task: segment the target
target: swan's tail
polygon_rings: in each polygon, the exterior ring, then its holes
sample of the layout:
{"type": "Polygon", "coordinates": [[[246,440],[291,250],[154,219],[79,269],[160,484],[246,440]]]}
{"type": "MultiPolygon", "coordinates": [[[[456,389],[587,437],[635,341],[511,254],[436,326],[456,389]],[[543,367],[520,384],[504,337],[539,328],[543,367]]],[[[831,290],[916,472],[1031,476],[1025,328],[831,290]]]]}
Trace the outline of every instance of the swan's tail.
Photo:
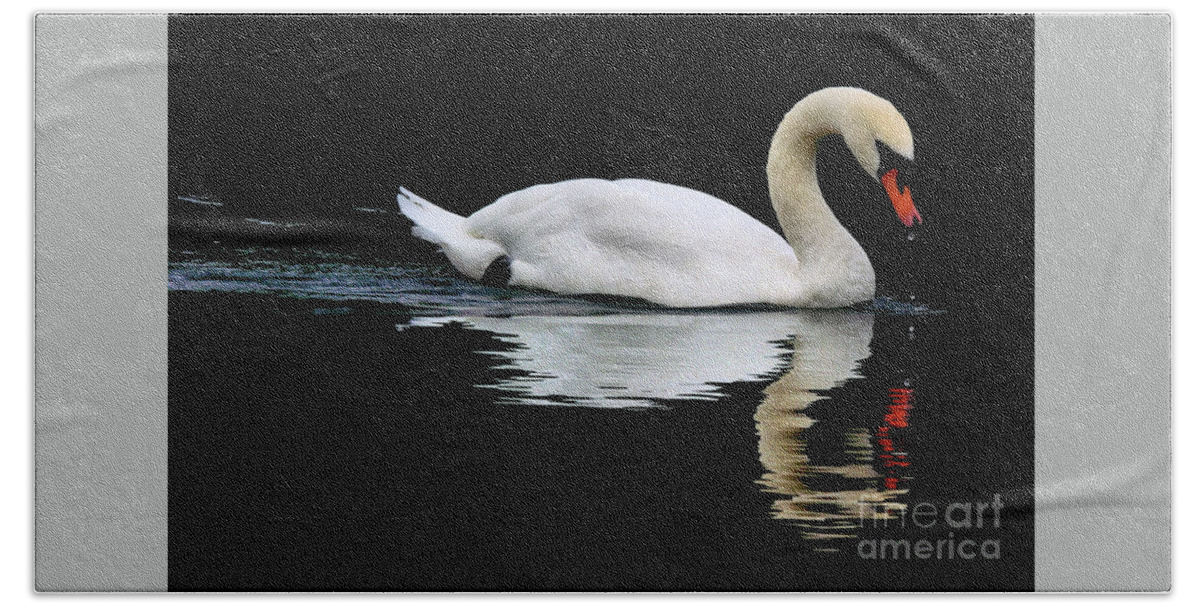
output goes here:
{"type": "Polygon", "coordinates": [[[464,217],[445,210],[401,186],[398,190],[397,199],[400,211],[415,224],[412,231],[414,236],[438,245],[443,246],[460,234],[465,235],[464,225],[465,221],[464,217]]]}
{"type": "Polygon", "coordinates": [[[504,249],[494,242],[472,236],[466,231],[466,218],[441,208],[400,186],[397,197],[400,212],[414,222],[412,232],[414,236],[438,245],[457,270],[476,280],[480,280],[491,262],[505,254],[504,249]]]}

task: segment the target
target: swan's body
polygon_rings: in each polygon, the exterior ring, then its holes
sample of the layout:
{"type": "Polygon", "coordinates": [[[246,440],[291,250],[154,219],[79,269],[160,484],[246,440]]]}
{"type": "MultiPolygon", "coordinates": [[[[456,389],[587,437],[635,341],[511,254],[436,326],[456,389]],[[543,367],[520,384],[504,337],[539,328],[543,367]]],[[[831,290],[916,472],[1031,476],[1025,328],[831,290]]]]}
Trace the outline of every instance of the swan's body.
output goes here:
{"type": "Polygon", "coordinates": [[[890,103],[861,89],[837,88],[820,90],[801,101],[785,116],[772,142],[767,169],[772,202],[787,239],[726,202],[696,190],[641,179],[581,179],[535,186],[506,195],[466,218],[446,211],[403,189],[397,198],[401,211],[415,223],[414,235],[439,245],[459,272],[480,281],[496,262],[508,263],[508,284],[574,295],[599,294],[633,297],[672,307],[703,307],[758,303],[803,307],[840,307],[873,298],[875,273],[864,251],[832,214],[817,187],[815,161],[817,139],[840,132],[864,168],[874,176],[879,167],[877,139],[911,160],[913,140],[906,122],[890,103]]]}

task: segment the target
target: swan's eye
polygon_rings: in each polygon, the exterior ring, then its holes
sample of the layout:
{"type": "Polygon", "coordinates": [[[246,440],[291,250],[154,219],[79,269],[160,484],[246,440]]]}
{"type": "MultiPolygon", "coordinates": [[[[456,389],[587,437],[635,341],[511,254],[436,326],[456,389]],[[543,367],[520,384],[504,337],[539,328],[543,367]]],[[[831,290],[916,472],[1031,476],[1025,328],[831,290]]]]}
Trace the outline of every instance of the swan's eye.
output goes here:
{"type": "Polygon", "coordinates": [[[898,170],[893,168],[886,173],[881,179],[898,217],[905,226],[911,227],[914,222],[924,223],[913,202],[910,187],[904,186],[902,193],[897,184],[898,170]]]}

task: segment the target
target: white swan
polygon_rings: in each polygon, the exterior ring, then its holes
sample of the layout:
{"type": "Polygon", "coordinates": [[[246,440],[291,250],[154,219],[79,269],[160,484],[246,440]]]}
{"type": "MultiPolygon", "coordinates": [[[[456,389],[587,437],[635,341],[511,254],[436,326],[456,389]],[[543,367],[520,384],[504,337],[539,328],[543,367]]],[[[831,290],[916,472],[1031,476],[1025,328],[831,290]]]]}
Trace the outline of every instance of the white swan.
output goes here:
{"type": "MultiPolygon", "coordinates": [[[[397,198],[401,212],[414,222],[413,235],[439,245],[456,269],[474,280],[499,279],[508,284],[572,295],[599,294],[632,297],[671,307],[705,307],[758,303],[811,308],[840,307],[874,298],[875,273],[863,249],[833,215],[819,191],[815,163],[818,139],[840,133],[860,164],[874,179],[880,167],[877,140],[911,161],[913,157],[912,135],[906,121],[890,102],[859,88],[824,88],[805,97],[787,113],[774,134],[766,164],[771,200],[787,240],[739,209],[708,194],[683,187],[638,179],[578,179],[527,188],[504,196],[466,218],[442,209],[402,188],[397,198]]],[[[882,181],[904,223],[919,219],[908,190],[896,191],[893,170],[882,181]]]]}

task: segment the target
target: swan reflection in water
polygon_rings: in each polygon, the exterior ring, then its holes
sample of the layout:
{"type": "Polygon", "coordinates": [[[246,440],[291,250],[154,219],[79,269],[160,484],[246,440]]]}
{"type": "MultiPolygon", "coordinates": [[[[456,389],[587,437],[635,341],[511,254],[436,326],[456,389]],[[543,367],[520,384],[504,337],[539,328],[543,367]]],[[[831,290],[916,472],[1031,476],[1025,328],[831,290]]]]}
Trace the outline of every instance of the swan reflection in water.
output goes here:
{"type": "MultiPolygon", "coordinates": [[[[869,357],[874,318],[871,314],[839,311],[803,311],[792,344],[791,363],[785,373],[764,390],[764,398],[755,413],[760,459],[766,471],[758,483],[768,492],[782,496],[772,504],[774,518],[794,521],[803,529],[806,539],[825,540],[855,537],[855,531],[863,522],[893,519],[906,508],[896,500],[908,490],[884,488],[884,477],[875,467],[875,452],[868,428],[852,427],[840,432],[840,464],[824,464],[809,454],[810,437],[819,432],[820,422],[809,415],[810,406],[826,397],[822,394],[855,378],[862,378],[859,365],[869,357]]],[[[871,404],[841,403],[841,407],[863,409],[871,404]]]]}
{"type": "MultiPolygon", "coordinates": [[[[893,518],[905,506],[896,501],[906,490],[884,488],[884,478],[875,467],[875,453],[867,427],[827,431],[810,414],[810,406],[828,397],[823,393],[861,376],[860,364],[869,357],[874,324],[873,313],[844,310],[795,310],[787,311],[694,314],[634,313],[584,316],[418,317],[398,327],[435,327],[454,324],[491,332],[496,339],[515,346],[509,351],[483,353],[498,357],[496,368],[521,372],[483,387],[503,391],[503,401],[512,403],[606,407],[655,407],[670,399],[716,400],[722,396],[721,384],[778,378],[768,386],[754,416],[759,439],[759,456],[765,471],[759,482],[765,492],[781,496],[772,504],[772,517],[798,524],[806,538],[817,540],[851,538],[861,521],[893,518]],[[809,453],[810,438],[820,433],[837,435],[836,464],[827,464],[809,453]]],[[[859,412],[875,404],[838,403],[859,412]]]]}
{"type": "Polygon", "coordinates": [[[567,404],[600,407],[657,407],[662,400],[686,398],[716,401],[722,395],[718,383],[766,379],[784,366],[782,343],[796,331],[795,316],[787,311],[737,314],[700,313],[696,314],[638,313],[579,316],[451,317],[414,317],[409,326],[438,326],[455,323],[493,333],[495,338],[515,346],[511,351],[482,353],[502,358],[495,368],[524,372],[483,387],[503,390],[507,402],[546,405],[567,404]]]}

